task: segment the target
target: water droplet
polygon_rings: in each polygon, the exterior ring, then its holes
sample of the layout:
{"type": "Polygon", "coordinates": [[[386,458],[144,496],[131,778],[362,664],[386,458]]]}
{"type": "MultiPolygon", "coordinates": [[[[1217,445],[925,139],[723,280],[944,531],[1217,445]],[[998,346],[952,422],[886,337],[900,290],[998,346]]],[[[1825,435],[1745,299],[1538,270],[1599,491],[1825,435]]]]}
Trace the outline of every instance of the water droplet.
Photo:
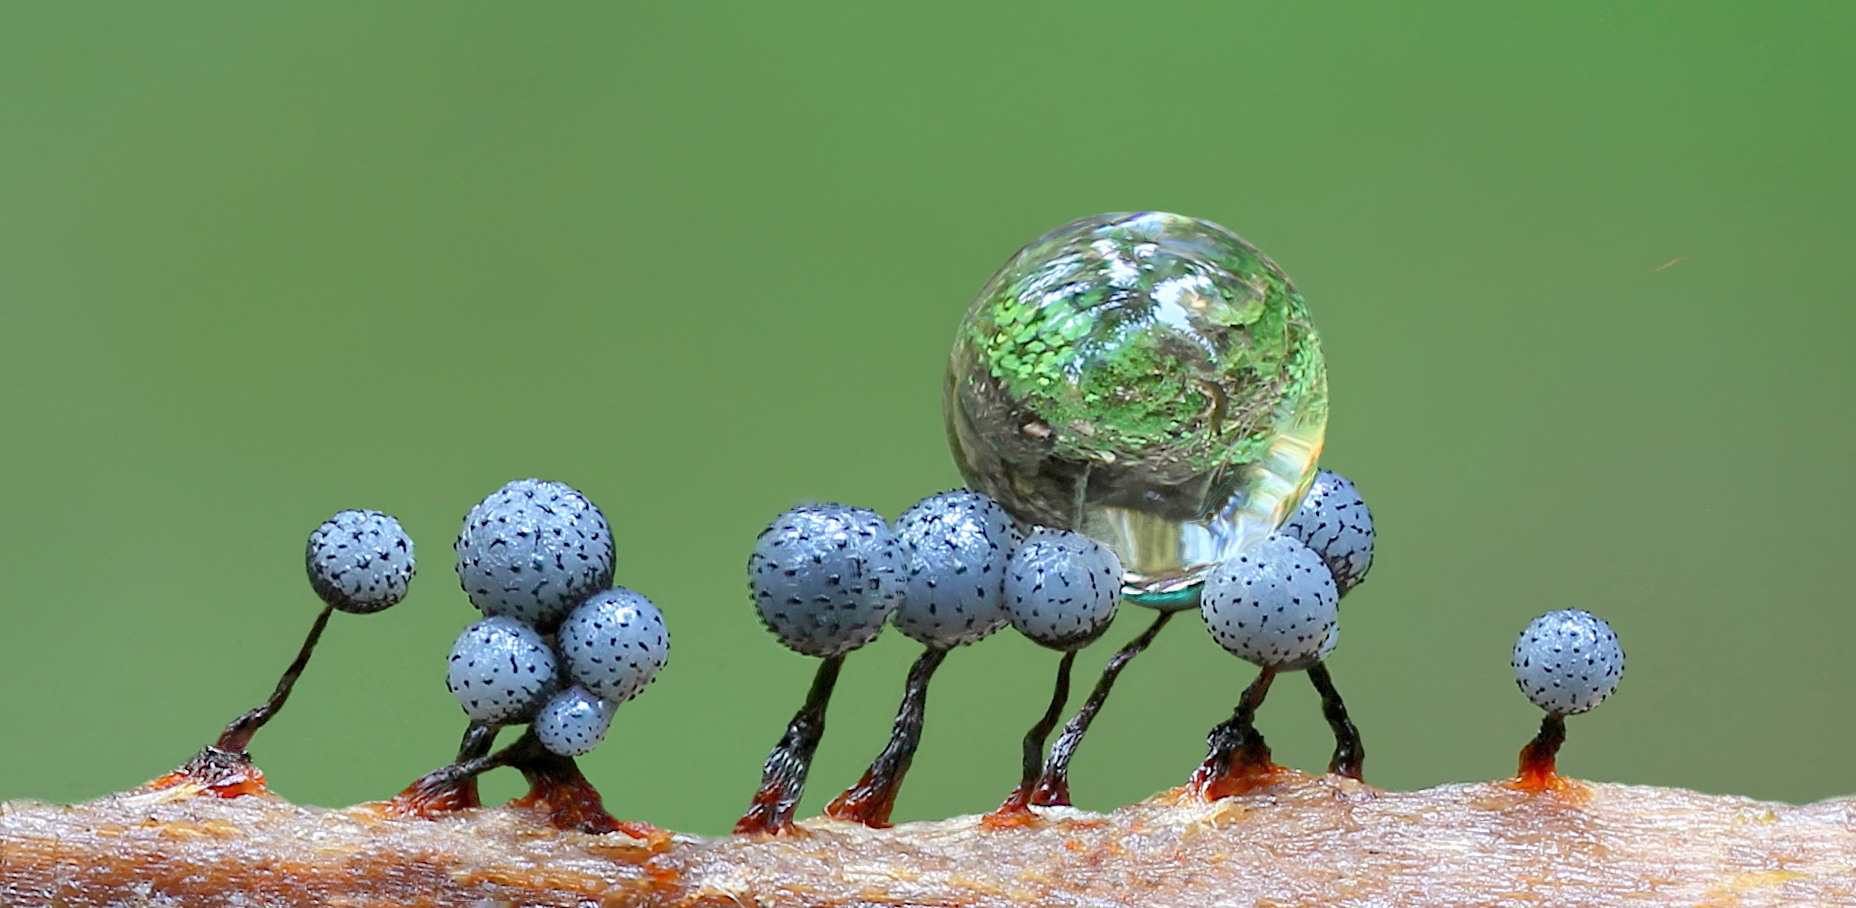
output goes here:
{"type": "Polygon", "coordinates": [[[1248,242],[1219,225],[1172,213],[1101,214],[1059,227],[1019,251],[985,285],[960,325],[950,358],[945,401],[950,443],[967,484],[996,498],[1021,522],[1079,531],[1113,547],[1125,565],[1125,593],[1137,602],[1169,608],[1196,604],[1196,587],[1210,568],[1275,528],[1292,512],[1315,473],[1327,417],[1326,371],[1317,334],[1301,297],[1282,270],[1248,242]]]}

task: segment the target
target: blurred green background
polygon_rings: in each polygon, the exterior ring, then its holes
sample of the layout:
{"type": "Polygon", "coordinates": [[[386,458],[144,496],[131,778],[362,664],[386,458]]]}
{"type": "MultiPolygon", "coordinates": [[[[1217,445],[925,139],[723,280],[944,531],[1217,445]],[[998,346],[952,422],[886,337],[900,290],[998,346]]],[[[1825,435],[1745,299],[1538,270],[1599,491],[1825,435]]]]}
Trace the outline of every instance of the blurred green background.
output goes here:
{"type": "MultiPolygon", "coordinates": [[[[1572,726],[1562,768],[1584,777],[1801,801],[1856,792],[1843,693],[1856,686],[1856,612],[1842,582],[1856,504],[1850,251],[1856,236],[1856,6],[1841,2],[1225,3],[865,3],[9,4],[0,9],[0,495],[2,798],[86,799],[166,772],[269,690],[317,610],[300,561],[305,534],[338,508],[396,513],[418,542],[421,572],[406,603],[376,617],[338,615],[294,700],[253,749],[282,795],[329,806],[387,796],[447,759],[464,724],[441,679],[450,640],[473,616],[452,575],[450,543],[469,505],[510,478],[570,481],[604,507],[619,541],[619,580],[662,605],[676,641],[671,665],[584,763],[617,814],[714,834],[737,817],[815,666],[762,631],[745,596],[743,562],[761,525],[799,499],[836,499],[896,511],[959,480],[942,441],[939,373],[955,323],[982,281],[1015,249],[1058,223],[1101,211],[1160,208],[1221,221],[1267,250],[1300,283],[1326,339],[1334,405],[1326,461],[1360,483],[1381,523],[1378,567],[1348,604],[1334,672],[1367,737],[1369,780],[1394,789],[1506,775],[1539,717],[1512,684],[1507,649],[1534,614],[1576,605],[1609,618],[1631,656],[1619,695],[1572,726]]],[[[1106,810],[1183,781],[1251,673],[1189,619],[1130,671],[1074,767],[1078,805],[1106,810]]],[[[988,810],[1014,782],[1017,739],[1042,708],[1055,656],[1007,633],[948,660],[899,820],[988,810]]],[[[849,661],[804,813],[853,780],[883,741],[914,645],[893,632],[849,661]]],[[[1312,695],[1292,678],[1260,716],[1282,762],[1318,770],[1329,744],[1312,695]]],[[[1080,661],[1086,677],[1146,620],[1134,614],[1080,661]]]]}

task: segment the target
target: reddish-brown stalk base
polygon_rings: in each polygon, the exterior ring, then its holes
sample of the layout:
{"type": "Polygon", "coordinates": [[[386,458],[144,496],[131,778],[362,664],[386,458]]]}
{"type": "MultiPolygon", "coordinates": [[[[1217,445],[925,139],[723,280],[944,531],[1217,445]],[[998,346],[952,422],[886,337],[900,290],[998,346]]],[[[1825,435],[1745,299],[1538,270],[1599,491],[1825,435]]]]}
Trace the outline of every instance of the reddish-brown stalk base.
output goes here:
{"type": "Polygon", "coordinates": [[[1272,667],[1264,667],[1243,693],[1231,719],[1213,728],[1207,737],[1209,753],[1206,759],[1194,772],[1186,788],[1195,795],[1208,801],[1241,795],[1273,782],[1278,771],[1271,758],[1271,751],[1254,726],[1254,715],[1264,701],[1278,671],[1272,667]]]}
{"type": "Polygon", "coordinates": [[[167,774],[151,781],[142,787],[141,791],[159,791],[171,789],[186,789],[199,794],[225,798],[270,794],[263,772],[243,752],[229,752],[209,745],[187,763],[167,774]]]}
{"type": "Polygon", "coordinates": [[[825,815],[837,819],[858,823],[873,828],[888,828],[899,786],[887,780],[877,779],[874,767],[866,771],[858,783],[832,800],[825,809],[825,815]]]}
{"type": "Polygon", "coordinates": [[[1258,737],[1238,750],[1226,765],[1218,765],[1223,762],[1214,757],[1209,759],[1195,770],[1185,789],[1194,796],[1207,800],[1215,800],[1248,794],[1300,774],[1273,764],[1270,749],[1258,737]]]}
{"type": "Polygon", "coordinates": [[[1528,791],[1564,790],[1569,782],[1557,772],[1556,756],[1565,739],[1564,717],[1550,714],[1543,720],[1540,732],[1520,751],[1517,775],[1511,783],[1516,789],[1528,791]]]}
{"type": "Polygon", "coordinates": [[[1072,798],[1067,778],[1054,778],[1048,775],[1040,779],[1031,796],[1031,803],[1038,806],[1072,806],[1072,798]]]}
{"type": "Polygon", "coordinates": [[[462,775],[454,771],[454,767],[446,767],[427,774],[384,804],[384,809],[395,816],[429,818],[466,809],[482,807],[476,775],[462,775]]]}
{"type": "Polygon", "coordinates": [[[1013,791],[998,808],[980,818],[982,826],[993,829],[1019,828],[1036,825],[1042,821],[1042,817],[1029,807],[1029,790],[1023,786],[1013,791]]]}
{"type": "Polygon", "coordinates": [[[429,773],[380,807],[384,813],[399,817],[434,819],[481,806],[476,780],[481,773],[504,765],[518,769],[530,784],[529,793],[508,803],[507,807],[539,812],[553,828],[598,835],[618,832],[646,842],[649,847],[667,847],[670,834],[647,823],[618,820],[604,809],[602,796],[579,769],[575,759],[546,751],[530,732],[502,752],[458,762],[429,773]]]}
{"type": "Polygon", "coordinates": [[[1531,747],[1523,750],[1518,772],[1513,781],[1513,786],[1520,790],[1540,791],[1564,788],[1568,781],[1557,772],[1555,761],[1551,755],[1540,758],[1530,753],[1531,747]]]}
{"type": "Polygon", "coordinates": [[[590,834],[622,833],[632,838],[645,840],[657,847],[668,847],[671,834],[648,823],[618,820],[604,809],[602,797],[581,772],[573,758],[546,753],[513,764],[530,783],[530,793],[509,802],[509,807],[539,810],[547,816],[549,825],[565,830],[574,830],[590,834]]]}
{"type": "Polygon", "coordinates": [[[734,834],[758,837],[768,837],[800,834],[789,812],[783,815],[781,805],[789,800],[783,788],[764,787],[757,791],[751,800],[749,809],[733,828],[734,834]]]}

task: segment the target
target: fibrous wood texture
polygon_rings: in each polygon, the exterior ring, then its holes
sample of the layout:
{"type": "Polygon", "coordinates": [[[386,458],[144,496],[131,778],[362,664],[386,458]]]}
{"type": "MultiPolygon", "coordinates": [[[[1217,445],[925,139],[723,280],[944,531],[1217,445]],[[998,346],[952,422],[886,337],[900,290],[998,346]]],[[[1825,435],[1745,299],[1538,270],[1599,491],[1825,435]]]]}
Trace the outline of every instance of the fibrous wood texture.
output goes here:
{"type": "Polygon", "coordinates": [[[547,826],[540,812],[508,808],[468,809],[435,819],[397,818],[379,803],[336,810],[296,806],[267,794],[220,799],[184,789],[127,793],[72,807],[16,802],[0,808],[0,896],[6,905],[463,906],[489,905],[716,906],[761,905],[1105,906],[1522,905],[1856,905],[1856,798],[1796,807],[1671,789],[1583,783],[1530,792],[1500,782],[1451,785],[1412,793],[1386,792],[1336,777],[1312,778],[1285,771],[1272,783],[1240,796],[1209,802],[1177,790],[1105,815],[1055,808],[1032,826],[993,829],[971,816],[877,830],[826,818],[805,822],[799,835],[760,839],[563,832],[547,826]]]}

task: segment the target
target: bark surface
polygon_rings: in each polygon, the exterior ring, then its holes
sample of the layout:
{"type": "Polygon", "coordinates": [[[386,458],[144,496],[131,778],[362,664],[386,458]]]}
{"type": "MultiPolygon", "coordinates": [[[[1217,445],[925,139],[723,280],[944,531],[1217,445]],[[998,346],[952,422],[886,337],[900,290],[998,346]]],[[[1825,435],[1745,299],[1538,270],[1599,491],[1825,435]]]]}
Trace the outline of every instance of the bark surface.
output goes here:
{"type": "Polygon", "coordinates": [[[1312,778],[1287,771],[1251,793],[1210,802],[1177,790],[1108,814],[1041,808],[1042,821],[1016,828],[992,828],[971,816],[878,829],[822,818],[803,822],[796,836],[709,838],[663,833],[595,835],[551,829],[539,810],[471,808],[434,819],[403,818],[377,803],[336,810],[297,806],[265,793],[225,798],[187,786],[122,794],[71,807],[19,802],[0,806],[0,901],[7,905],[468,906],[503,904],[563,906],[918,905],[946,906],[1681,905],[1856,905],[1856,798],[1793,806],[1670,789],[1575,782],[1529,792],[1503,782],[1460,784],[1407,793],[1382,791],[1339,777],[1312,778]]]}

